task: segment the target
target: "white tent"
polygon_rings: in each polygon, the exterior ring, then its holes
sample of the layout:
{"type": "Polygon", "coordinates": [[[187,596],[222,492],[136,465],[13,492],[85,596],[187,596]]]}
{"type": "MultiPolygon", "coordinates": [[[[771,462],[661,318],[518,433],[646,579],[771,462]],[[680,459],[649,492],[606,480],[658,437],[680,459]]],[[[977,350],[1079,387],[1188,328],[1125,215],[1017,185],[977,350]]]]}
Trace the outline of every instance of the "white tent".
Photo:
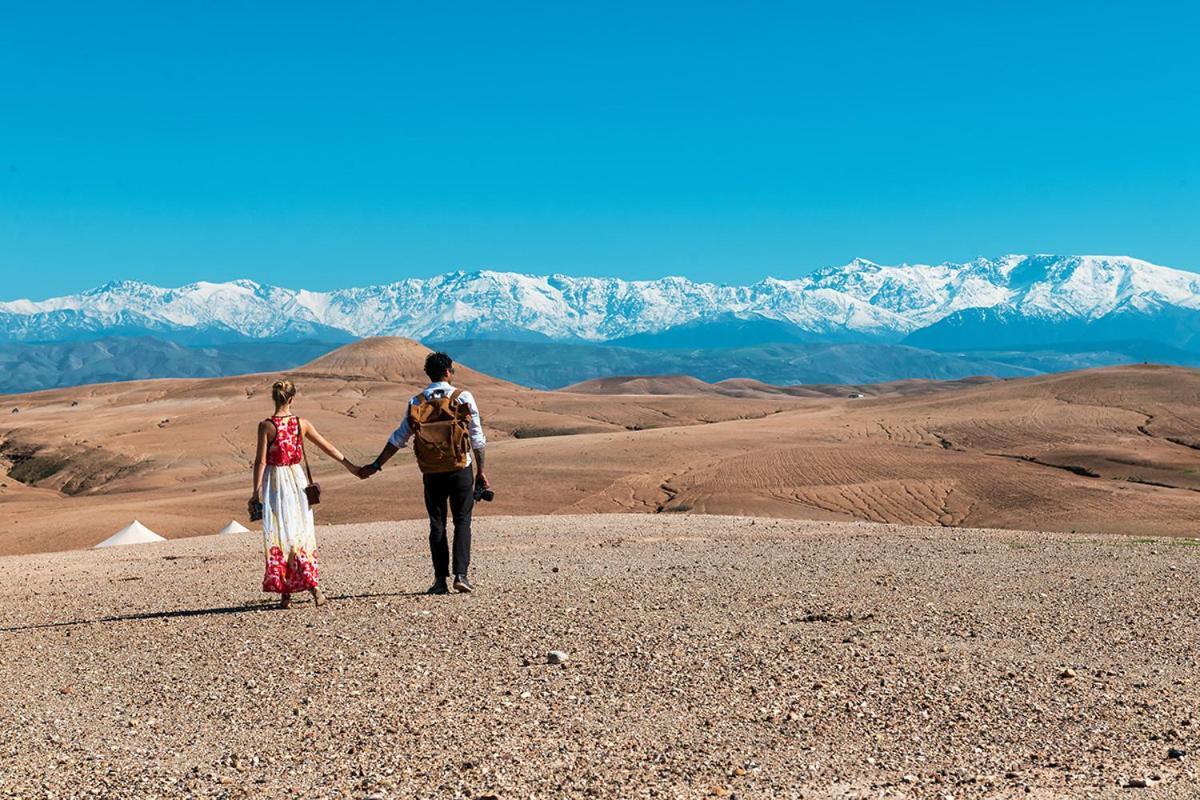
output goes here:
{"type": "Polygon", "coordinates": [[[134,544],[162,542],[167,540],[158,535],[136,520],[129,525],[95,546],[95,548],[101,548],[134,544]]]}
{"type": "Polygon", "coordinates": [[[231,520],[230,523],[218,532],[219,535],[230,534],[249,533],[250,530],[235,520],[231,520]]]}

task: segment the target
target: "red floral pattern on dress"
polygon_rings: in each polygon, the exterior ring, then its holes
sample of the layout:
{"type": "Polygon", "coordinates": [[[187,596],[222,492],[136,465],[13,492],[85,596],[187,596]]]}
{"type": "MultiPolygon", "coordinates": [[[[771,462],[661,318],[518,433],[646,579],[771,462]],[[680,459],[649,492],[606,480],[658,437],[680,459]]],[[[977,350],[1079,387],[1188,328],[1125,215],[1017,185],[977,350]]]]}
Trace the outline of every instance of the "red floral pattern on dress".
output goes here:
{"type": "Polygon", "coordinates": [[[302,549],[294,551],[285,559],[284,554],[280,547],[275,546],[270,548],[266,558],[266,568],[263,581],[263,592],[296,593],[310,590],[318,586],[318,567],[317,552],[310,553],[302,549]]]}
{"type": "Polygon", "coordinates": [[[303,459],[303,453],[301,445],[301,434],[299,418],[294,416],[286,417],[273,416],[270,420],[276,429],[276,437],[270,444],[267,454],[267,465],[272,466],[288,466],[301,463],[303,459]]]}

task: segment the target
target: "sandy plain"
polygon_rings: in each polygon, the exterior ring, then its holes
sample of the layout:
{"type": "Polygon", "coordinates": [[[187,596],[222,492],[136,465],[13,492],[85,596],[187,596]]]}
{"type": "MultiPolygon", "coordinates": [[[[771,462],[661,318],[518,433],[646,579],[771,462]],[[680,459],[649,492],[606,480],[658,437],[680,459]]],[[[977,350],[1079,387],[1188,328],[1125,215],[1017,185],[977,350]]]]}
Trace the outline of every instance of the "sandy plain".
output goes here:
{"type": "Polygon", "coordinates": [[[259,593],[261,546],[255,534],[197,538],[126,548],[0,558],[0,795],[23,797],[422,798],[699,797],[872,798],[1193,798],[1200,794],[1200,688],[1197,683],[1200,553],[1194,541],[667,514],[500,517],[486,514],[477,521],[474,596],[425,597],[428,567],[423,524],[409,522],[322,527],[318,534],[329,606],[273,610],[259,593]],[[561,666],[546,663],[552,649],[569,655],[561,666]]]}

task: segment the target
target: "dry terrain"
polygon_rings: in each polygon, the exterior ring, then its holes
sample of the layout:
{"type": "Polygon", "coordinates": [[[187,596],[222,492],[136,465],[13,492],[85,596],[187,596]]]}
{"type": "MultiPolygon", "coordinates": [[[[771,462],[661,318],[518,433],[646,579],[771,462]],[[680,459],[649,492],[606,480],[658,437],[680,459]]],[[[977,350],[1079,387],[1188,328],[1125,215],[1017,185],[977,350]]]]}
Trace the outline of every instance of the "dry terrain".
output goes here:
{"type": "Polygon", "coordinates": [[[645,376],[623,376],[594,379],[568,386],[558,391],[583,394],[628,395],[700,395],[707,394],[747,398],[788,396],[793,397],[859,399],[866,397],[892,397],[923,394],[980,386],[995,382],[995,378],[981,376],[956,380],[937,381],[914,379],[867,384],[807,384],[791,386],[778,386],[747,378],[736,378],[709,383],[687,375],[649,375],[645,376]]]}
{"type": "Polygon", "coordinates": [[[1197,682],[1200,552],[1194,541],[705,516],[624,515],[482,517],[476,526],[476,594],[429,598],[424,526],[418,522],[337,526],[318,530],[329,606],[272,610],[258,592],[262,550],[255,534],[209,537],[117,549],[0,558],[0,762],[0,797],[410,798],[709,797],[768,798],[1193,798],[1200,795],[1200,686],[1197,682]],[[568,654],[561,666],[546,663],[554,649],[568,654]]]}
{"type": "MultiPolygon", "coordinates": [[[[846,389],[766,387],[751,381],[724,382],[716,392],[681,378],[644,382],[632,388],[669,394],[620,394],[532,391],[463,368],[457,382],[478,395],[490,439],[490,471],[498,494],[492,513],[696,512],[925,525],[1191,536],[1200,524],[1200,371],[1143,365],[1006,381],[906,382],[869,389],[873,396],[851,400],[846,389]]],[[[0,553],[25,553],[90,546],[136,518],[168,538],[211,533],[245,512],[256,422],[271,412],[268,374],[232,378],[147,381],[88,386],[0,399],[0,553]]],[[[343,348],[293,373],[302,391],[296,407],[357,462],[370,462],[402,416],[407,398],[426,381],[420,371],[426,349],[406,340],[372,339],[343,348]]],[[[418,474],[405,452],[379,476],[362,483],[316,453],[313,470],[327,491],[319,516],[325,524],[423,517],[418,474]]]]}

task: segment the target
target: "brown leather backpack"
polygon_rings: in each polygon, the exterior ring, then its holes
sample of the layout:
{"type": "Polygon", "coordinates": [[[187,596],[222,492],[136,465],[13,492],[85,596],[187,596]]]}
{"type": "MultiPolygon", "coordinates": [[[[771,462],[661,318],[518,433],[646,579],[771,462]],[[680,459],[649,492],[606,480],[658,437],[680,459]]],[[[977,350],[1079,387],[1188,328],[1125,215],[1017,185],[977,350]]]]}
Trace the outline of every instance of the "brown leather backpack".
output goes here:
{"type": "Polygon", "coordinates": [[[451,395],[437,394],[431,397],[421,395],[417,404],[409,406],[408,417],[410,429],[413,433],[413,448],[419,468],[425,474],[445,473],[460,470],[467,466],[471,448],[469,431],[470,409],[468,405],[457,402],[463,390],[456,389],[451,395]]]}

